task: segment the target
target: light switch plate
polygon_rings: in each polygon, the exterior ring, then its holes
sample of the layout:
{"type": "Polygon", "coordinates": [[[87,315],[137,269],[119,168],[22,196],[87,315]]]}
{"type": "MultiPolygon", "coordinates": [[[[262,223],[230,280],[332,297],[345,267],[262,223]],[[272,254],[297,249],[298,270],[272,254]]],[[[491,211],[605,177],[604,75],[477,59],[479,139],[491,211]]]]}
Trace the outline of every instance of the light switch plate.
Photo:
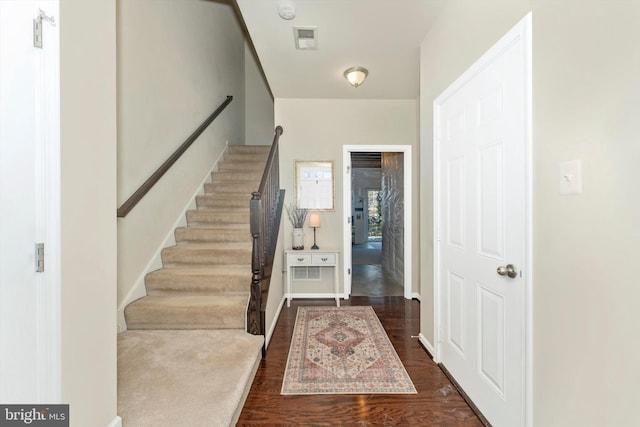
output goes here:
{"type": "Polygon", "coordinates": [[[574,160],[570,161],[562,162],[559,165],[559,184],[560,194],[564,195],[577,194],[583,193],[582,192],[581,160],[574,160]]]}

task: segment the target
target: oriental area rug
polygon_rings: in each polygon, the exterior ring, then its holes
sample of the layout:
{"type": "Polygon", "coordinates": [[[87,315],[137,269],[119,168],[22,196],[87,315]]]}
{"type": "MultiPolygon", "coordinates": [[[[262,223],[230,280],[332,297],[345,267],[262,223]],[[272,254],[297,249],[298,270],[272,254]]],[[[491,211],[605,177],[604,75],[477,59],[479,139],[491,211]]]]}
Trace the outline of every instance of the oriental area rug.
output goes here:
{"type": "Polygon", "coordinates": [[[314,306],[312,307],[299,307],[284,376],[281,394],[286,395],[331,394],[413,394],[417,393],[413,384],[372,307],[368,306],[348,306],[344,307],[314,306]]]}

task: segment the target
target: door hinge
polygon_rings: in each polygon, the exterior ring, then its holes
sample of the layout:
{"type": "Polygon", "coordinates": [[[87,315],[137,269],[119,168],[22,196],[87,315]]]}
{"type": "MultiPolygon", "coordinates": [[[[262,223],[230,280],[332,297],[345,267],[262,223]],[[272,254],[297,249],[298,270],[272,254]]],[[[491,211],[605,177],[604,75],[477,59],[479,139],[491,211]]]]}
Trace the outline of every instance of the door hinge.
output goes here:
{"type": "Polygon", "coordinates": [[[351,170],[351,166],[347,166],[346,169],[346,173],[349,174],[350,174],[351,170]]]}
{"type": "Polygon", "coordinates": [[[56,25],[55,19],[47,15],[44,11],[40,9],[39,14],[37,18],[33,19],[33,27],[34,47],[39,48],[43,48],[43,35],[42,24],[43,20],[49,23],[54,26],[56,25]]]}
{"type": "Polygon", "coordinates": [[[44,243],[36,243],[35,248],[35,271],[38,272],[44,272],[44,243]]]}
{"type": "Polygon", "coordinates": [[[350,275],[351,275],[351,268],[348,268],[347,270],[347,274],[350,275]]]}

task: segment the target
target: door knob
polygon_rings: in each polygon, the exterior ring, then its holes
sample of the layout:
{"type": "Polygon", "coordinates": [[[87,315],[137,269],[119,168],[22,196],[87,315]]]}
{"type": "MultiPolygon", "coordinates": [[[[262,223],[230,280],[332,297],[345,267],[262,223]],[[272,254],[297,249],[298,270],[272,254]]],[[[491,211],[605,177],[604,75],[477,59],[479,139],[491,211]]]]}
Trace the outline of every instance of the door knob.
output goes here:
{"type": "Polygon", "coordinates": [[[505,266],[501,266],[497,268],[497,273],[502,276],[507,276],[511,278],[515,278],[517,276],[517,272],[515,268],[512,264],[509,264],[505,266]]]}

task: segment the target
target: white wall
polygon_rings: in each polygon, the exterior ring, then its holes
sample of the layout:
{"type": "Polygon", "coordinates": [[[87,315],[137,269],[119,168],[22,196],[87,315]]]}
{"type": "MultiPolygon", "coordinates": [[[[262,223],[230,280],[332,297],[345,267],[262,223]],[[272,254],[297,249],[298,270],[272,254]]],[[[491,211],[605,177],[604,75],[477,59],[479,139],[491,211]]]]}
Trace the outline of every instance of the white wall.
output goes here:
{"type": "MultiPolygon", "coordinates": [[[[640,254],[640,204],[635,187],[640,180],[639,158],[640,110],[640,46],[640,3],[633,1],[566,0],[562,1],[487,0],[482,2],[446,2],[442,15],[423,43],[421,53],[421,151],[423,164],[432,164],[432,102],[446,87],[501,36],[529,11],[533,9],[533,49],[534,241],[533,326],[534,334],[533,413],[535,426],[610,426],[629,425],[637,403],[635,386],[640,378],[640,346],[636,339],[640,313],[635,306],[640,297],[640,288],[633,270],[617,267],[634,265],[640,254]],[[574,159],[582,159],[584,193],[574,196],[560,196],[558,189],[558,163],[574,159]]],[[[433,302],[426,297],[432,295],[432,177],[428,171],[421,178],[423,265],[422,282],[421,331],[428,339],[433,339],[433,302]]]]}
{"type": "Polygon", "coordinates": [[[270,145],[273,140],[275,127],[274,120],[274,101],[267,83],[261,72],[260,66],[252,48],[248,41],[245,45],[245,105],[246,109],[245,114],[245,137],[247,145],[270,145]]]}
{"type": "Polygon", "coordinates": [[[61,0],[59,21],[61,42],[61,255],[62,291],[61,324],[62,338],[62,402],[70,404],[70,425],[76,427],[109,425],[116,417],[117,404],[116,307],[116,101],[116,0],[61,0]]]}
{"type": "Polygon", "coordinates": [[[233,7],[225,2],[190,0],[172,1],[150,0],[122,1],[118,2],[118,88],[118,205],[122,204],[175,149],[209,116],[228,95],[234,96],[233,101],[126,218],[118,219],[118,301],[120,305],[145,272],[145,268],[180,214],[227,143],[244,145],[244,104],[245,100],[244,77],[245,45],[243,33],[233,7]]]}
{"type": "Polygon", "coordinates": [[[283,207],[283,216],[281,219],[281,225],[279,229],[278,240],[276,248],[276,254],[273,261],[272,272],[267,305],[265,309],[265,324],[266,334],[265,339],[268,346],[273,332],[276,326],[279,314],[282,308],[284,299],[284,279],[283,275],[284,265],[284,260],[282,254],[284,246],[284,222],[287,221],[286,217],[286,212],[283,207]]]}
{"type": "MultiPolygon", "coordinates": [[[[417,104],[416,100],[346,100],[324,99],[275,99],[275,122],[283,126],[284,132],[281,137],[280,164],[281,187],[287,189],[287,202],[294,201],[294,160],[330,160],[334,161],[335,183],[335,212],[321,212],[322,226],[317,232],[318,245],[323,249],[334,249],[343,250],[343,224],[346,219],[343,214],[343,175],[342,154],[344,145],[409,145],[414,147],[413,180],[417,183],[419,164],[418,166],[417,104]]],[[[284,230],[284,249],[291,248],[291,224],[286,218],[283,222],[284,230]]],[[[418,211],[418,192],[416,184],[414,190],[413,229],[417,231],[418,211]]],[[[412,291],[418,293],[418,264],[414,263],[412,291]]],[[[305,228],[305,247],[310,247],[313,243],[313,229],[305,228]]],[[[415,258],[419,254],[418,239],[414,237],[412,244],[415,258]]]]}

